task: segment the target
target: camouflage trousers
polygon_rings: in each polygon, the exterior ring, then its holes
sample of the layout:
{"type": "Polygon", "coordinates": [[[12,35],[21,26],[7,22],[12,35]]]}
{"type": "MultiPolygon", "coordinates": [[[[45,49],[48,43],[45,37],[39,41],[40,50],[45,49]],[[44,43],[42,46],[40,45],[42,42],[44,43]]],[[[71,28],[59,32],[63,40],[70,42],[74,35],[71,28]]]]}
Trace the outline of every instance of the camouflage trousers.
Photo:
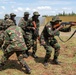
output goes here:
{"type": "Polygon", "coordinates": [[[28,50],[30,49],[33,44],[32,35],[31,33],[26,33],[25,42],[27,46],[28,50]]]}
{"type": "Polygon", "coordinates": [[[26,39],[26,43],[28,50],[32,47],[33,53],[35,53],[37,49],[37,38],[33,38],[33,36],[30,32],[29,34],[26,34],[25,41],[26,39]]]}
{"type": "Polygon", "coordinates": [[[33,39],[33,43],[32,47],[33,53],[36,53],[37,49],[37,38],[35,39],[33,39]]]}
{"type": "Polygon", "coordinates": [[[59,56],[60,46],[55,38],[51,39],[53,40],[45,40],[46,45],[45,43],[44,47],[46,51],[45,60],[47,60],[51,57],[52,49],[53,47],[55,51],[54,52],[54,58],[57,58],[59,56]]]}
{"type": "Polygon", "coordinates": [[[4,52],[4,53],[0,60],[0,64],[5,64],[9,57],[14,53],[16,53],[18,60],[20,63],[20,65],[21,63],[23,67],[24,65],[25,67],[26,63],[24,60],[22,55],[20,55],[24,52],[22,51],[10,51],[12,52],[7,53],[9,52],[4,52]]]}

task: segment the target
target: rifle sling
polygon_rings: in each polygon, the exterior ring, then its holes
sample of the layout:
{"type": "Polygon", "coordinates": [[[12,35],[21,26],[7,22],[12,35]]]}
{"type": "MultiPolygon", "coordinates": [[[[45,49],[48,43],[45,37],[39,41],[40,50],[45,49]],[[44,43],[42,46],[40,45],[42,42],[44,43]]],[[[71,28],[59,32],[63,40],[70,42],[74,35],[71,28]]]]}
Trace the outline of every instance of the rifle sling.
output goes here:
{"type": "Polygon", "coordinates": [[[63,40],[58,36],[59,38],[62,42],[66,42],[72,38],[76,31],[76,29],[69,38],[65,41],[63,40]]]}

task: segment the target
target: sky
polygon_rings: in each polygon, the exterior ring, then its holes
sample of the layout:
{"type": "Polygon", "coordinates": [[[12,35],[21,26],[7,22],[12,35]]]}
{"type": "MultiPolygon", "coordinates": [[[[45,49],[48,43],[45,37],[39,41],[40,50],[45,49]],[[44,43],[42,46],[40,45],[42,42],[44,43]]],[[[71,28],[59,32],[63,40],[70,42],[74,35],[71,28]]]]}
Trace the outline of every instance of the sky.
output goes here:
{"type": "Polygon", "coordinates": [[[6,14],[15,13],[18,17],[22,17],[24,13],[24,12],[28,11],[30,14],[30,16],[32,16],[34,11],[38,11],[42,17],[42,15],[55,15],[59,13],[63,13],[61,12],[65,11],[65,13],[71,13],[72,11],[76,13],[76,0],[0,0],[0,18],[4,18],[5,13],[6,14]]]}

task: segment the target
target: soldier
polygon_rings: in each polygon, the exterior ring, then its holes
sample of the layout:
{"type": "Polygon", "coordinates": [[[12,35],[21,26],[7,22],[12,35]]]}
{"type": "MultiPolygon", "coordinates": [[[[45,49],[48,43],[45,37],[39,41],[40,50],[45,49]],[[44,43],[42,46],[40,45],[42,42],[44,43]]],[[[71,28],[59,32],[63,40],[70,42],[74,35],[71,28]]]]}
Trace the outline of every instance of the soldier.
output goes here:
{"type": "Polygon", "coordinates": [[[24,17],[21,18],[18,25],[19,26],[24,30],[25,33],[26,26],[28,22],[29,14],[29,12],[24,12],[24,17]]]}
{"type": "Polygon", "coordinates": [[[9,15],[7,14],[5,14],[4,19],[5,20],[9,19],[9,15]]]}
{"type": "MultiPolygon", "coordinates": [[[[59,45],[57,40],[56,40],[55,36],[59,36],[59,31],[68,32],[71,30],[72,22],[71,25],[69,27],[63,28],[63,26],[62,25],[58,27],[55,27],[63,20],[59,20],[61,19],[57,16],[55,16],[51,19],[53,20],[51,21],[46,25],[45,26],[40,36],[40,42],[42,46],[43,44],[44,49],[45,47],[46,53],[44,61],[44,66],[47,66],[48,64],[48,60],[51,56],[52,48],[53,47],[55,51],[54,52],[53,64],[59,64],[58,59],[59,54],[60,50],[60,45],[59,45]]],[[[65,24],[67,24],[66,22],[65,24]]]]}
{"type": "MultiPolygon", "coordinates": [[[[21,18],[18,25],[19,27],[21,27],[22,29],[25,33],[26,34],[26,37],[25,38],[26,38],[26,40],[27,40],[27,38],[29,38],[28,33],[26,27],[28,22],[28,18],[29,18],[29,12],[24,12],[24,17],[21,18]],[[28,37],[26,38],[26,37],[28,37]]],[[[23,53],[23,56],[27,58],[29,56],[25,54],[25,52],[23,53]]],[[[28,41],[26,41],[26,45],[28,44],[28,41]]],[[[28,47],[29,47],[29,46],[28,47]]],[[[29,48],[28,48],[29,49],[29,48]]],[[[26,53],[27,53],[27,52],[26,53]]]]}
{"type": "MultiPolygon", "coordinates": [[[[38,58],[38,56],[36,56],[37,46],[37,39],[39,35],[39,19],[38,19],[40,15],[38,12],[34,12],[32,18],[30,18],[28,23],[26,27],[27,30],[26,31],[27,35],[26,40],[27,38],[26,43],[27,41],[27,46],[29,46],[29,50],[31,46],[33,51],[32,54],[32,55],[34,58],[38,58]]],[[[29,53],[27,52],[26,53],[29,57],[29,53]]]]}
{"type": "Polygon", "coordinates": [[[3,40],[5,27],[5,23],[8,18],[9,20],[9,16],[10,15],[6,14],[5,13],[4,20],[0,20],[0,48],[3,43],[3,40]]]}
{"type": "Polygon", "coordinates": [[[10,24],[6,26],[8,26],[4,33],[5,33],[4,40],[2,47],[2,50],[4,54],[0,60],[0,68],[3,67],[6,61],[6,59],[7,61],[9,57],[15,52],[20,63],[21,63],[24,68],[26,68],[27,73],[31,73],[30,70],[30,68],[29,67],[23,59],[23,56],[21,55],[23,52],[23,51],[27,50],[27,49],[24,39],[25,34],[24,33],[20,27],[16,26],[14,24],[13,25],[11,20],[10,20],[8,20],[7,24],[10,24]],[[11,25],[12,25],[12,26],[11,27],[11,25]]]}
{"type": "Polygon", "coordinates": [[[3,40],[4,35],[4,32],[10,24],[11,22],[11,25],[14,25],[14,23],[10,18],[9,20],[9,16],[10,15],[6,14],[5,13],[4,20],[0,20],[0,48],[3,43],[4,38],[3,40]]]}
{"type": "Polygon", "coordinates": [[[10,13],[10,20],[12,20],[16,26],[16,19],[15,21],[16,14],[12,13],[10,13]]]}

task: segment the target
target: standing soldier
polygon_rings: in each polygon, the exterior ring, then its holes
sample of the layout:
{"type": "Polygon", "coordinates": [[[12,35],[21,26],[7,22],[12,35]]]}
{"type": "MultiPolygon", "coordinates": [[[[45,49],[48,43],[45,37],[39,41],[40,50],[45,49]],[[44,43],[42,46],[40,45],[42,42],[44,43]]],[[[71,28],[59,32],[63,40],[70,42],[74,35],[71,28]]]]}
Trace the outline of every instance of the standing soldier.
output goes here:
{"type": "Polygon", "coordinates": [[[5,13],[4,20],[0,20],[0,48],[3,43],[3,40],[5,27],[5,23],[8,18],[9,20],[9,16],[10,15],[6,14],[5,13]]]}
{"type": "Polygon", "coordinates": [[[10,13],[10,20],[12,20],[16,26],[16,19],[15,21],[16,14],[12,13],[10,13]]]}
{"type": "Polygon", "coordinates": [[[62,25],[57,27],[55,26],[59,25],[59,23],[63,20],[59,20],[61,19],[57,16],[55,16],[51,19],[53,20],[51,21],[46,25],[45,26],[40,36],[40,41],[42,46],[43,44],[44,49],[45,47],[46,53],[44,61],[44,66],[47,66],[49,64],[47,63],[49,58],[50,58],[52,50],[52,46],[53,47],[55,51],[54,50],[54,54],[53,63],[55,64],[59,64],[58,59],[59,54],[60,50],[60,46],[55,38],[55,36],[59,36],[59,31],[68,32],[71,30],[72,23],[63,23],[66,24],[71,24],[69,27],[65,28],[64,29],[62,25]]]}
{"type": "MultiPolygon", "coordinates": [[[[34,12],[32,17],[33,18],[29,19],[29,21],[26,28],[27,28],[27,31],[25,32],[29,33],[26,41],[28,41],[28,46],[31,47],[32,47],[33,53],[32,51],[32,55],[34,58],[38,58],[38,56],[36,56],[37,46],[37,39],[39,36],[39,22],[40,24],[38,17],[39,19],[40,14],[38,12],[34,12]]],[[[29,54],[28,51],[27,54],[29,54]]]]}
{"type": "Polygon", "coordinates": [[[24,17],[21,18],[19,22],[18,26],[20,26],[23,30],[25,33],[27,22],[28,24],[29,12],[24,12],[24,17]]]}
{"type": "MultiPolygon", "coordinates": [[[[27,23],[28,23],[28,18],[29,18],[29,12],[24,12],[24,17],[23,17],[20,20],[18,26],[21,27],[24,32],[26,34],[26,37],[25,38],[26,38],[26,45],[28,44],[27,38],[29,38],[29,36],[28,35],[29,33],[27,32],[26,26],[27,26],[27,23]],[[26,37],[28,37],[26,38],[26,37]]],[[[25,52],[23,53],[23,56],[27,58],[29,56],[25,54],[25,52]]],[[[29,46],[27,46],[29,50],[29,46]]],[[[26,53],[27,53],[27,50],[26,53]]]]}
{"type": "Polygon", "coordinates": [[[6,26],[8,26],[4,33],[5,33],[4,40],[2,47],[2,50],[4,54],[0,60],[0,68],[3,67],[6,61],[6,59],[7,61],[9,57],[15,52],[19,61],[22,65],[25,69],[26,68],[27,73],[30,73],[30,68],[29,67],[23,59],[23,56],[21,55],[23,52],[23,51],[27,50],[27,49],[24,39],[25,34],[24,33],[21,28],[12,24],[12,21],[8,20],[7,24],[10,24],[6,26]],[[14,26],[11,26],[12,25],[14,26]]]}

